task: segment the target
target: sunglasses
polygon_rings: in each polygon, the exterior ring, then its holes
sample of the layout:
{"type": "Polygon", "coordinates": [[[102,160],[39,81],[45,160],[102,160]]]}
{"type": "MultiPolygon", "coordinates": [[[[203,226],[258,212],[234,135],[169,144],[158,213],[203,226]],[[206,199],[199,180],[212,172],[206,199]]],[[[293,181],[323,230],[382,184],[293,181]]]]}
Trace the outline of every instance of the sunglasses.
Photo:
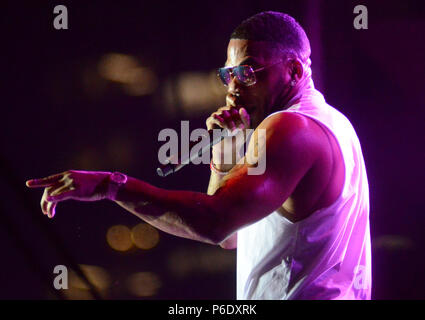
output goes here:
{"type": "Polygon", "coordinates": [[[232,81],[232,77],[236,77],[237,81],[246,86],[250,86],[256,84],[256,78],[255,73],[282,62],[280,59],[278,62],[265,66],[258,68],[254,70],[251,66],[247,65],[243,65],[232,67],[224,67],[218,69],[218,76],[225,86],[228,86],[231,81],[232,81]]]}

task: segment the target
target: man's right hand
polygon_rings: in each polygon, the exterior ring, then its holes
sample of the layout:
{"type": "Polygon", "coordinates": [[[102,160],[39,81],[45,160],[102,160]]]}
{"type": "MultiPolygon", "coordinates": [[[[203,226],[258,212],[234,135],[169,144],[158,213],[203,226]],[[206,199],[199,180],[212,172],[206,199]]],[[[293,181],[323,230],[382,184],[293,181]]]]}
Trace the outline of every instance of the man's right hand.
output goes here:
{"type": "Polygon", "coordinates": [[[239,160],[239,152],[241,148],[244,145],[246,137],[246,133],[245,129],[250,129],[250,117],[246,109],[242,107],[225,106],[220,108],[209,117],[206,121],[206,124],[208,131],[217,127],[230,130],[231,136],[223,139],[221,142],[213,146],[212,150],[213,158],[213,163],[216,168],[221,171],[229,171],[239,160]],[[231,164],[224,160],[227,159],[232,159],[231,164]]]}

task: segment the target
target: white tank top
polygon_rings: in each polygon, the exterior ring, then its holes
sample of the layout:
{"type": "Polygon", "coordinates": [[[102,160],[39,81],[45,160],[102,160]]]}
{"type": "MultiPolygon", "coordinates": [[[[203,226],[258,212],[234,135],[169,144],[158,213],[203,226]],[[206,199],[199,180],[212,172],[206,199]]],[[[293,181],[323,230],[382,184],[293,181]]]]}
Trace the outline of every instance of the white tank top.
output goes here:
{"type": "Polygon", "coordinates": [[[328,207],[316,211],[306,218],[296,223],[291,222],[276,211],[261,220],[238,231],[237,240],[237,299],[371,299],[371,249],[369,223],[369,190],[365,166],[360,144],[355,131],[348,119],[341,113],[326,103],[321,93],[312,87],[301,97],[300,102],[283,111],[279,111],[268,116],[281,112],[293,112],[309,117],[327,128],[338,142],[345,163],[345,180],[342,192],[336,201],[328,207]]]}

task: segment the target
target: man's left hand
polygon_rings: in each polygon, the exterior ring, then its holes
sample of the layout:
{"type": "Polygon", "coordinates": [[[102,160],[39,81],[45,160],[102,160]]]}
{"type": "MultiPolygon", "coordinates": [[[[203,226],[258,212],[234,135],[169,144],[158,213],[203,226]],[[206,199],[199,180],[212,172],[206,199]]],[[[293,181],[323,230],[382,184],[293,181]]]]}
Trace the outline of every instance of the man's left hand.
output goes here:
{"type": "Polygon", "coordinates": [[[81,201],[98,201],[106,198],[108,184],[110,172],[90,171],[83,171],[69,170],[64,172],[43,178],[30,180],[26,181],[27,187],[34,188],[45,188],[40,204],[43,213],[52,219],[55,214],[55,209],[58,202],[70,199],[73,199],[81,201]]]}

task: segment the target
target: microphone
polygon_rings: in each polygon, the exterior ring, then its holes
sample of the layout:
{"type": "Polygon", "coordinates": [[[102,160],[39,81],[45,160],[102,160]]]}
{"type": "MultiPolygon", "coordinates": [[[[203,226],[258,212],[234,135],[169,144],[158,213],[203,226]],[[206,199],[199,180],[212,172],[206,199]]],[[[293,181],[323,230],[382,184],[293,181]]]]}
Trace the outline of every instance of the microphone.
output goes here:
{"type": "Polygon", "coordinates": [[[182,155],[180,159],[177,155],[171,155],[166,161],[166,163],[157,168],[157,174],[162,177],[168,176],[170,174],[176,172],[189,163],[194,160],[200,157],[207,152],[210,152],[211,147],[220,142],[226,137],[232,136],[231,135],[228,129],[223,129],[215,125],[213,129],[208,130],[209,139],[209,143],[203,146],[199,150],[197,153],[192,153],[191,151],[193,147],[199,143],[199,140],[189,142],[189,153],[182,155]],[[214,134],[214,129],[220,129],[220,135],[214,134]],[[171,163],[172,161],[177,163],[171,163]],[[173,160],[178,160],[174,161],[173,160]]]}

